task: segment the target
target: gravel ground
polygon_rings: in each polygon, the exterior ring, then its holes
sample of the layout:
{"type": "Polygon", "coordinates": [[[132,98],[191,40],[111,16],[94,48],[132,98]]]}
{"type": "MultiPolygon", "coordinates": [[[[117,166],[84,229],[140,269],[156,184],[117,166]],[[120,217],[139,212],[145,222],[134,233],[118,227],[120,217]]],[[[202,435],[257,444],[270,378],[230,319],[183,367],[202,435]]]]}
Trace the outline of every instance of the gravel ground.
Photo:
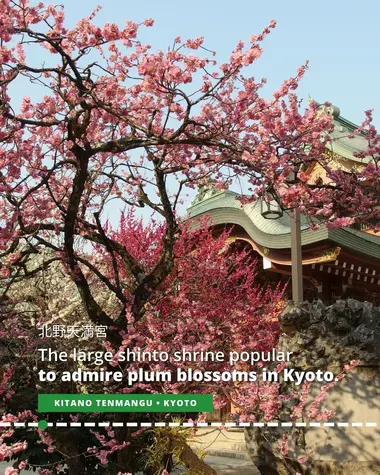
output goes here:
{"type": "MultiPolygon", "coordinates": [[[[252,462],[245,460],[240,459],[223,457],[213,456],[206,456],[205,461],[217,471],[218,475],[260,475],[260,473],[257,469],[252,462]]],[[[177,470],[176,475],[181,474],[181,470],[177,470]]]]}
{"type": "MultiPolygon", "coordinates": [[[[207,456],[205,460],[216,470],[218,474],[223,475],[261,475],[251,462],[244,460],[231,458],[212,456],[207,456]]],[[[4,470],[9,464],[0,462],[0,475],[4,475],[4,470]]],[[[31,475],[35,473],[31,471],[22,471],[20,475],[31,475]]],[[[173,471],[173,475],[179,475],[183,472],[178,468],[175,473],[173,471]]]]}

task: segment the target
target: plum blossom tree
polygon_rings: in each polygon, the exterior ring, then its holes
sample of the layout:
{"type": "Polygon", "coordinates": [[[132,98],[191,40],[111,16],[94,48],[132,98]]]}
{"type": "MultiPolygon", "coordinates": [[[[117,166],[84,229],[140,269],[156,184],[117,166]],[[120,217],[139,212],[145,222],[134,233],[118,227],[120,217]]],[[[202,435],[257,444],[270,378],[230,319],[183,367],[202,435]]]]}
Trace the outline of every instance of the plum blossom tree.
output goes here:
{"type": "MultiPolygon", "coordinates": [[[[267,352],[276,346],[280,331],[277,316],[284,306],[283,289],[260,285],[256,277],[256,263],[249,251],[236,250],[228,244],[228,231],[213,236],[206,222],[194,229],[191,223],[179,223],[180,233],[174,247],[174,265],[172,271],[152,294],[143,318],[135,319],[130,311],[134,302],[130,292],[131,276],[118,257],[117,262],[124,295],[128,302],[125,330],[120,331],[121,342],[105,341],[103,347],[115,354],[107,369],[116,367],[124,372],[142,369],[156,372],[192,369],[201,372],[226,373],[257,371],[258,382],[227,379],[223,381],[177,381],[138,381],[132,386],[125,383],[86,383],[86,391],[93,393],[126,393],[130,392],[173,393],[213,393],[216,408],[232,402],[239,411],[241,421],[268,421],[286,416],[287,420],[296,420],[302,416],[319,421],[329,419],[333,414],[321,406],[331,385],[324,386],[310,406],[306,406],[311,384],[306,384],[301,391],[282,392],[279,384],[261,382],[261,366],[239,362],[231,366],[228,357],[229,351],[267,352]],[[224,353],[224,361],[203,361],[191,362],[182,360],[121,362],[119,352],[128,350],[136,351],[172,353],[176,351],[224,353]],[[288,399],[299,401],[285,415],[283,405],[288,399]]],[[[13,460],[16,473],[23,468],[40,468],[41,475],[63,475],[68,466],[69,474],[96,473],[118,474],[118,467],[132,471],[142,468],[133,461],[145,464],[145,473],[155,473],[160,469],[170,469],[173,455],[191,470],[201,469],[206,475],[215,473],[191,451],[183,434],[167,429],[161,433],[123,428],[46,430],[6,427],[1,434],[0,460],[13,460]],[[146,448],[164,442],[165,452],[159,445],[155,450],[163,457],[151,463],[146,448]]],[[[36,349],[47,343],[39,336],[28,316],[17,314],[17,303],[9,298],[0,338],[6,337],[10,349],[2,357],[3,370],[0,382],[1,405],[5,409],[1,420],[8,423],[37,421],[41,416],[50,421],[62,421],[62,415],[37,415],[34,410],[37,393],[42,389],[35,370],[36,349]],[[12,351],[12,340],[17,345],[12,351]],[[25,410],[20,413],[20,404],[25,410]]],[[[146,226],[129,212],[122,215],[119,229],[112,231],[106,222],[105,228],[110,236],[124,247],[146,272],[155,267],[161,255],[162,237],[165,233],[165,222],[146,226]]],[[[112,271],[114,264],[101,246],[95,244],[88,261],[105,275],[112,271]]],[[[102,292],[111,293],[100,277],[88,278],[91,290],[98,302],[102,292]]],[[[81,391],[70,383],[50,383],[46,390],[59,393],[81,391]]],[[[72,414],[67,417],[76,422],[101,419],[99,414],[72,414]]],[[[32,273],[6,287],[10,298],[14,287],[34,280],[36,273],[32,273]]],[[[138,420],[138,415],[107,414],[108,421],[138,420]]],[[[39,326],[47,320],[41,305],[40,309],[36,300],[34,314],[39,326]]],[[[277,451],[280,457],[287,454],[286,437],[277,451]]],[[[58,371],[79,369],[72,362],[58,371]]],[[[114,316],[118,316],[123,307],[121,303],[114,316]]],[[[47,293],[44,300],[48,301],[53,297],[47,293]]],[[[32,303],[33,291],[28,291],[32,303]]],[[[159,414],[160,420],[168,416],[159,414]]]]}
{"type": "MultiPolygon", "coordinates": [[[[66,28],[63,7],[20,0],[0,0],[2,15],[0,22],[0,225],[1,272],[4,302],[13,284],[27,278],[31,272],[28,264],[33,257],[49,251],[49,257],[33,274],[59,263],[76,288],[88,321],[108,327],[108,343],[115,349],[138,342],[150,346],[160,340],[162,346],[181,345],[190,331],[188,345],[213,348],[225,333],[227,346],[252,345],[247,328],[255,327],[260,335],[259,345],[273,345],[263,327],[271,323],[262,317],[273,313],[281,291],[274,291],[272,302],[266,292],[251,289],[252,280],[245,271],[237,271],[238,257],[232,257],[232,273],[227,275],[227,263],[218,270],[214,264],[222,265],[215,251],[220,241],[212,245],[208,237],[197,236],[202,242],[198,255],[212,254],[213,259],[196,262],[196,270],[205,270],[204,275],[193,276],[197,253],[190,253],[188,233],[178,217],[178,208],[184,197],[184,191],[213,179],[218,187],[227,187],[236,176],[245,176],[252,187],[249,200],[261,193],[280,200],[287,206],[297,206],[313,213],[321,206],[326,218],[334,222],[344,213],[339,203],[349,196],[348,209],[366,215],[377,212],[378,184],[367,179],[377,171],[378,137],[369,120],[364,126],[369,142],[368,152],[375,158],[363,171],[348,176],[330,168],[323,154],[331,127],[331,117],[319,110],[314,103],[302,112],[294,92],[307,67],[306,63],[266,101],[259,93],[266,80],[257,81],[244,73],[261,56],[263,40],[275,25],[274,21],[258,35],[250,38],[248,45],[239,42],[227,63],[219,64],[214,53],[206,49],[203,37],[183,41],[178,37],[168,51],[155,51],[138,40],[138,28],[153,26],[153,19],[139,24],[127,20],[122,27],[112,22],[100,27],[95,22],[96,11],[79,21],[74,28],[66,28]],[[135,223],[132,212],[123,215],[121,229],[115,233],[103,218],[111,205],[116,210],[124,206],[133,209],[148,208],[161,225],[145,230],[135,223]],[[334,180],[328,185],[309,184],[302,170],[293,186],[286,182],[290,173],[316,161],[324,165],[334,180]],[[117,312],[110,312],[99,303],[95,291],[100,285],[118,301],[117,312]],[[13,87],[26,85],[29,93],[18,105],[13,87]],[[211,270],[226,280],[210,282],[211,270]],[[246,285],[233,288],[242,278],[246,285]],[[352,197],[352,183],[359,185],[352,197]],[[242,308],[242,293],[248,298],[242,308]],[[203,288],[188,280],[189,275],[203,288]],[[229,319],[220,319],[220,315],[229,315],[229,319]],[[221,290],[229,297],[221,298],[221,290]]],[[[125,433],[93,434],[91,439],[104,457],[117,452],[118,463],[127,471],[130,460],[125,433]]],[[[17,437],[11,430],[2,439],[3,457],[12,457],[20,453],[17,437]],[[9,453],[5,439],[11,440],[13,449],[9,453]]],[[[67,438],[59,447],[76,453],[69,473],[84,473],[85,468],[78,463],[82,456],[67,438]]],[[[0,319],[13,331],[23,332],[26,328],[12,327],[12,312],[4,312],[0,319]]],[[[55,454],[53,440],[40,433],[44,451],[55,454]]],[[[60,457],[48,461],[57,473],[63,470],[60,457]]],[[[3,384],[11,379],[16,369],[11,366],[3,373],[3,384]]],[[[10,417],[23,417],[12,412],[10,417]]]]}
{"type": "MultiPolygon", "coordinates": [[[[245,370],[247,365],[237,364],[232,369],[227,356],[230,351],[244,348],[248,351],[268,351],[275,347],[279,334],[279,324],[276,317],[283,307],[283,289],[260,286],[256,279],[256,262],[248,252],[238,252],[225,244],[229,233],[225,232],[216,237],[204,225],[195,230],[187,223],[180,223],[180,236],[174,245],[174,265],[172,271],[152,294],[143,319],[135,319],[131,312],[133,301],[130,291],[131,275],[120,259],[116,259],[124,295],[128,303],[125,330],[120,331],[120,347],[107,340],[103,345],[115,355],[108,368],[116,366],[124,371],[136,371],[140,368],[153,371],[170,371],[175,375],[178,368],[230,373],[234,370],[245,370]],[[151,352],[157,351],[171,354],[175,351],[221,352],[227,355],[222,362],[207,361],[194,363],[183,361],[136,361],[126,365],[118,360],[120,352],[127,350],[151,352]]],[[[16,459],[15,468],[43,466],[53,474],[62,474],[66,463],[70,468],[70,473],[113,473],[117,466],[132,470],[137,469],[131,461],[149,439],[149,433],[132,436],[124,431],[107,428],[100,432],[83,428],[80,435],[73,430],[68,442],[66,431],[25,430],[6,428],[2,434],[3,448],[0,459],[16,459]],[[88,432],[87,438],[83,439],[83,431],[88,432]],[[133,440],[140,440],[139,447],[133,440]],[[78,440],[74,447],[72,439],[78,440]],[[74,467],[69,460],[74,459],[74,467]]],[[[5,413],[2,420],[9,422],[24,422],[38,419],[34,411],[36,395],[40,386],[33,368],[36,347],[45,345],[26,318],[19,319],[15,332],[15,312],[8,310],[9,317],[4,319],[4,330],[1,336],[18,341],[18,349],[4,358],[6,370],[2,374],[0,389],[5,413]],[[20,400],[27,411],[19,412],[20,400]]],[[[122,214],[120,228],[108,234],[123,246],[146,272],[155,267],[161,255],[162,237],[166,231],[164,222],[146,226],[130,213],[122,214]]],[[[221,407],[231,400],[239,390],[232,381],[211,382],[179,381],[175,379],[168,382],[136,382],[132,387],[125,383],[86,384],[87,391],[98,393],[125,393],[138,391],[158,393],[214,393],[217,408],[221,407]]],[[[203,465],[178,434],[171,442],[171,452],[191,468],[194,464],[203,465]]],[[[114,265],[103,248],[96,244],[89,258],[90,265],[97,265],[105,275],[112,271],[114,265]]],[[[91,288],[98,300],[100,292],[110,292],[102,280],[98,278],[90,281],[91,288]]],[[[239,404],[243,407],[249,396],[252,408],[257,388],[253,384],[248,395],[247,386],[239,404]]],[[[60,382],[49,384],[48,391],[65,392],[69,387],[60,382]]],[[[43,312],[36,311],[40,326],[44,320],[43,312]]],[[[118,421],[124,416],[116,414],[109,417],[118,421]]],[[[81,420],[79,415],[73,415],[75,421],[81,420]]],[[[100,416],[93,414],[93,421],[100,416]]],[[[124,305],[120,305],[117,317],[124,305]]],[[[21,282],[26,285],[24,276],[21,282]]]]}
{"type": "MultiPolygon", "coordinates": [[[[152,26],[153,20],[147,20],[141,25],[128,21],[122,27],[108,23],[101,28],[94,23],[96,11],[69,30],[64,25],[64,9],[58,6],[4,0],[1,4],[3,15],[0,26],[1,44],[0,96],[1,110],[1,238],[0,243],[4,260],[17,265],[2,267],[3,277],[20,267],[29,254],[48,248],[55,252],[54,258],[63,262],[80,293],[90,319],[95,322],[123,329],[121,321],[116,321],[99,308],[91,293],[84,269],[97,273],[81,253],[78,242],[95,243],[105,249],[114,265],[113,276],[102,276],[104,282],[125,306],[126,302],[117,275],[117,259],[121,259],[131,275],[134,300],[131,311],[135,319],[141,318],[151,294],[172,270],[174,244],[179,231],[177,213],[183,190],[213,178],[220,187],[228,186],[233,176],[244,175],[255,189],[251,194],[264,193],[280,196],[285,205],[305,204],[305,199],[329,211],[333,193],[339,203],[343,197],[332,185],[319,188],[307,187],[301,172],[299,185],[284,186],[290,171],[322,159],[332,118],[320,112],[314,103],[302,113],[293,91],[306,71],[306,65],[302,66],[295,77],[285,81],[270,101],[258,94],[265,81],[243,76],[244,69],[256,61],[262,53],[261,43],[275,25],[274,21],[259,35],[251,37],[247,47],[240,41],[227,63],[218,64],[213,54],[204,49],[204,38],[184,41],[177,37],[170,51],[154,51],[139,41],[137,35],[140,26],[152,26]],[[147,273],[120,243],[105,233],[103,215],[111,204],[115,209],[117,202],[136,208],[149,208],[166,223],[160,258],[154,268],[147,273]],[[12,87],[26,82],[32,94],[45,94],[39,101],[25,96],[18,107],[11,95],[12,87]],[[24,243],[23,252],[19,254],[20,243],[24,243]],[[203,54],[196,56],[193,50],[200,50],[203,54]]],[[[340,172],[335,172],[334,181],[347,191],[345,183],[356,178],[339,178],[340,172]]],[[[371,129],[371,153],[377,154],[375,131],[371,129]]]]}

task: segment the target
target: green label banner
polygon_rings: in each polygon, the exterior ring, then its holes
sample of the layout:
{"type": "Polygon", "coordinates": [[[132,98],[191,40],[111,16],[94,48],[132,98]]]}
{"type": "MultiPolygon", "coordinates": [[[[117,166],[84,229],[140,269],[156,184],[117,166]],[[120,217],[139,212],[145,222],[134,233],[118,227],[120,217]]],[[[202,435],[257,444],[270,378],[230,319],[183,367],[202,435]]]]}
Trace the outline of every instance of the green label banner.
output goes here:
{"type": "Polygon", "coordinates": [[[213,412],[213,398],[211,394],[38,394],[38,412],[45,412],[138,412],[142,413],[159,412],[213,412]]]}

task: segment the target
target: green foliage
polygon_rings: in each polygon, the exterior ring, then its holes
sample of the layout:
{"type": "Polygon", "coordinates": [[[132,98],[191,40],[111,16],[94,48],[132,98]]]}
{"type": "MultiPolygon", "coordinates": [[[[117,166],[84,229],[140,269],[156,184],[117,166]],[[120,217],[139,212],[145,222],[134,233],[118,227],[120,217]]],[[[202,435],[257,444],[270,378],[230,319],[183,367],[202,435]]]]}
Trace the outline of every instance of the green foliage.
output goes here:
{"type": "MultiPolygon", "coordinates": [[[[189,441],[193,433],[193,428],[173,427],[157,427],[150,431],[153,436],[153,441],[151,445],[145,449],[145,470],[151,475],[160,475],[164,469],[169,470],[181,465],[183,475],[193,475],[193,472],[187,469],[182,458],[183,448],[189,441]]],[[[198,451],[197,455],[202,461],[206,453],[198,451]]],[[[179,419],[174,419],[174,422],[184,422],[179,419]]]]}

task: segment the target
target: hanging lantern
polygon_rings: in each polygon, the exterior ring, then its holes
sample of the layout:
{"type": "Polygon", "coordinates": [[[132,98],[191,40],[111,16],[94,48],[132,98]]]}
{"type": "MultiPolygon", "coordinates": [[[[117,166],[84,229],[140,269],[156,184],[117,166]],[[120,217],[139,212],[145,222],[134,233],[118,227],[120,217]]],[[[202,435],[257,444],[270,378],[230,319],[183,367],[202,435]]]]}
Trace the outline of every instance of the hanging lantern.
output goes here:
{"type": "Polygon", "coordinates": [[[277,219],[283,216],[283,212],[277,201],[274,200],[270,201],[261,200],[261,215],[266,219],[273,219],[271,220],[277,219]]]}

